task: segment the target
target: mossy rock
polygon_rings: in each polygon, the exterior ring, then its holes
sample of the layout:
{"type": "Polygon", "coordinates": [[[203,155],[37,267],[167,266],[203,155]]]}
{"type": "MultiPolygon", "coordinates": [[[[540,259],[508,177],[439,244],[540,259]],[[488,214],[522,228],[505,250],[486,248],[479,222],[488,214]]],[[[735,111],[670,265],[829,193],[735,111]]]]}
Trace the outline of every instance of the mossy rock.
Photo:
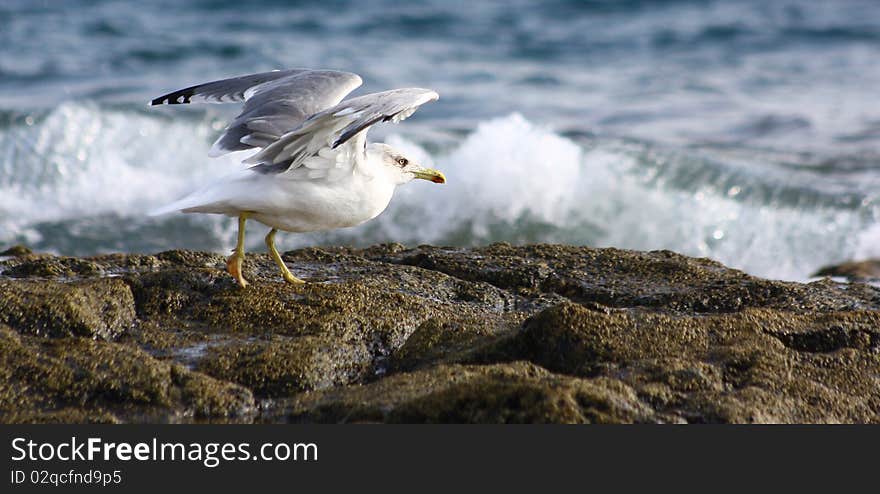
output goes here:
{"type": "Polygon", "coordinates": [[[179,365],[157,360],[141,350],[124,345],[75,337],[48,339],[22,335],[7,327],[0,326],[0,379],[4,384],[0,393],[0,417],[4,422],[72,420],[82,422],[145,421],[173,421],[233,417],[245,417],[253,411],[253,398],[248,390],[186,369],[179,365]]]}
{"type": "Polygon", "coordinates": [[[268,421],[493,422],[880,422],[880,397],[875,376],[880,375],[880,290],[869,285],[822,280],[807,284],[763,280],[706,259],[695,259],[665,251],[647,252],[554,245],[495,245],[479,248],[416,247],[393,244],[366,248],[334,247],[299,249],[282,254],[292,271],[310,283],[290,286],[281,280],[274,262],[264,253],[248,253],[243,272],[252,284],[241,290],[225,271],[225,255],[179,250],[150,255],[114,254],[76,258],[25,253],[0,259],[0,380],[0,420],[22,422],[268,421]],[[261,402],[255,413],[253,395],[261,402]]]}
{"type": "Polygon", "coordinates": [[[18,257],[27,255],[32,254],[32,250],[23,245],[14,245],[0,252],[0,256],[7,256],[18,257]]]}
{"type": "Polygon", "coordinates": [[[130,289],[122,280],[113,278],[79,280],[67,283],[47,280],[39,281],[32,280],[10,281],[0,280],[0,321],[23,333],[49,337],[79,336],[111,340],[132,326],[135,317],[134,300],[130,289]]]}
{"type": "Polygon", "coordinates": [[[546,310],[525,322],[522,331],[475,350],[466,360],[473,363],[528,360],[556,372],[588,378],[614,378],[630,386],[660,412],[696,422],[880,422],[880,390],[874,377],[880,373],[880,311],[858,311],[838,313],[794,314],[765,309],[752,309],[734,314],[687,316],[627,311],[601,312],[568,303],[546,310]]]}
{"type": "Polygon", "coordinates": [[[880,279],[880,259],[870,259],[866,260],[844,262],[839,264],[826,266],[822,267],[811,276],[818,276],[841,277],[853,280],[875,280],[880,279]]]}
{"type": "MultiPolygon", "coordinates": [[[[809,285],[765,280],[728,268],[713,260],[692,258],[668,251],[640,252],[609,248],[604,249],[542,244],[516,247],[505,244],[495,244],[486,248],[460,249],[428,247],[380,254],[377,258],[389,262],[418,266],[428,270],[439,271],[464,280],[487,283],[529,298],[542,294],[555,294],[582,304],[596,303],[613,308],[644,308],[685,313],[706,313],[733,312],[752,307],[766,307],[794,311],[817,310],[844,310],[863,306],[864,298],[844,287],[827,284],[816,290],[809,285]]],[[[880,300],[875,291],[870,302],[875,306],[880,300]]]]}
{"type": "Polygon", "coordinates": [[[416,423],[564,423],[651,422],[660,420],[649,407],[642,403],[633,390],[624,384],[613,380],[588,380],[553,374],[530,363],[515,362],[482,366],[444,365],[410,373],[397,374],[366,386],[353,386],[306,393],[286,402],[286,419],[297,422],[393,422],[416,423]]]}
{"type": "Polygon", "coordinates": [[[303,391],[326,388],[358,381],[371,369],[371,356],[366,347],[356,343],[344,344],[313,336],[304,336],[297,338],[275,338],[237,343],[215,347],[209,350],[207,356],[200,360],[198,370],[218,379],[237,383],[248,388],[261,397],[275,398],[293,395],[303,391]]]}
{"type": "Polygon", "coordinates": [[[90,260],[70,257],[57,257],[49,255],[23,255],[14,260],[7,269],[3,270],[3,275],[15,278],[70,278],[78,276],[99,276],[105,273],[101,265],[90,260]]]}

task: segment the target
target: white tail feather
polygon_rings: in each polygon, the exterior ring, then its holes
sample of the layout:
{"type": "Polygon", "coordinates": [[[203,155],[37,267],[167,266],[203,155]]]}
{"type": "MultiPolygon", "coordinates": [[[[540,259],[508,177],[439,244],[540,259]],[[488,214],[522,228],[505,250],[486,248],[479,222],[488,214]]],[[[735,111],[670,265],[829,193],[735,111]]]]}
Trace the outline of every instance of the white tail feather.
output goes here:
{"type": "Polygon", "coordinates": [[[180,212],[185,209],[195,206],[192,196],[188,196],[184,198],[169,204],[147,212],[149,216],[158,216],[176,212],[180,212]]]}

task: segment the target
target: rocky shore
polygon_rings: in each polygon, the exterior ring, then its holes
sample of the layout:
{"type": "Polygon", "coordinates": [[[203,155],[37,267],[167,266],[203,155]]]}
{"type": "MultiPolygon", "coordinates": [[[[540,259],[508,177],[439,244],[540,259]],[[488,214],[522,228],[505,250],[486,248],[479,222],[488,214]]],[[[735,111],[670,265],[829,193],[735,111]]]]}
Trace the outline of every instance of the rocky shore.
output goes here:
{"type": "Polygon", "coordinates": [[[880,290],[862,283],[840,283],[827,279],[808,284],[762,280],[706,259],[690,258],[666,251],[644,252],[551,245],[515,247],[504,244],[472,249],[390,245],[361,248],[308,248],[284,253],[293,273],[311,282],[301,287],[284,284],[267,254],[248,254],[244,274],[253,284],[242,291],[225,272],[222,255],[187,251],[77,258],[34,254],[23,248],[9,249],[0,256],[0,422],[739,422],[880,422],[880,290]]]}

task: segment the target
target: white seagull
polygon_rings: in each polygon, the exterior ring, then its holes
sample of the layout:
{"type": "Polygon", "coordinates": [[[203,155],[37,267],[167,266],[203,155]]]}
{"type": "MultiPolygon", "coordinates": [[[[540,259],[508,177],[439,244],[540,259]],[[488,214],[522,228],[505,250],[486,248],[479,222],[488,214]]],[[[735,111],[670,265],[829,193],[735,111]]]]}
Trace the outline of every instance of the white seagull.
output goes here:
{"type": "Polygon", "coordinates": [[[265,239],[270,254],[279,267],[285,282],[305,283],[290,272],[274,245],[276,231],[308,232],[355,226],[375,217],[385,210],[396,187],[417,178],[445,184],[445,176],[439,171],[423,167],[385,143],[366,143],[366,134],[372,125],[389,120],[397,122],[407,118],[421,105],[438,99],[438,94],[430,89],[406,88],[374,93],[340,101],[363,82],[357,74],[332,70],[290,69],[248,75],[196,85],[161,96],[151,101],[152,105],[168,104],[244,102],[243,110],[229,125],[211,148],[209,155],[215,157],[230,152],[255,148],[260,150],[243,162],[254,166],[218,180],[180,200],[152,213],[157,214],[172,212],[221,214],[238,218],[238,234],[236,247],[227,262],[227,270],[243,288],[248,284],[242,275],[246,219],[254,219],[272,228],[265,239]]]}

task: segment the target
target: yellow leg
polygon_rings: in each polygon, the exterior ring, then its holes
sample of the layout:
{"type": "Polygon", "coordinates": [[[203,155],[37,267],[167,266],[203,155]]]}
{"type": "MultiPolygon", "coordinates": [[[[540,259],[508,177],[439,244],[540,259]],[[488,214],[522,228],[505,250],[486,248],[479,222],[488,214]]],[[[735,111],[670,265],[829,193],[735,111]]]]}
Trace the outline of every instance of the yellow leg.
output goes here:
{"type": "Polygon", "coordinates": [[[294,276],[289,270],[282,259],[274,244],[274,238],[277,230],[273,228],[265,237],[265,241],[271,256],[279,267],[283,277],[286,282],[294,284],[301,284],[306,282],[294,276]]]}
{"type": "Polygon", "coordinates": [[[243,213],[239,215],[238,224],[238,230],[237,245],[232,254],[227,261],[227,270],[243,289],[249,284],[242,275],[242,265],[244,258],[245,225],[247,217],[247,213],[243,213]]]}

